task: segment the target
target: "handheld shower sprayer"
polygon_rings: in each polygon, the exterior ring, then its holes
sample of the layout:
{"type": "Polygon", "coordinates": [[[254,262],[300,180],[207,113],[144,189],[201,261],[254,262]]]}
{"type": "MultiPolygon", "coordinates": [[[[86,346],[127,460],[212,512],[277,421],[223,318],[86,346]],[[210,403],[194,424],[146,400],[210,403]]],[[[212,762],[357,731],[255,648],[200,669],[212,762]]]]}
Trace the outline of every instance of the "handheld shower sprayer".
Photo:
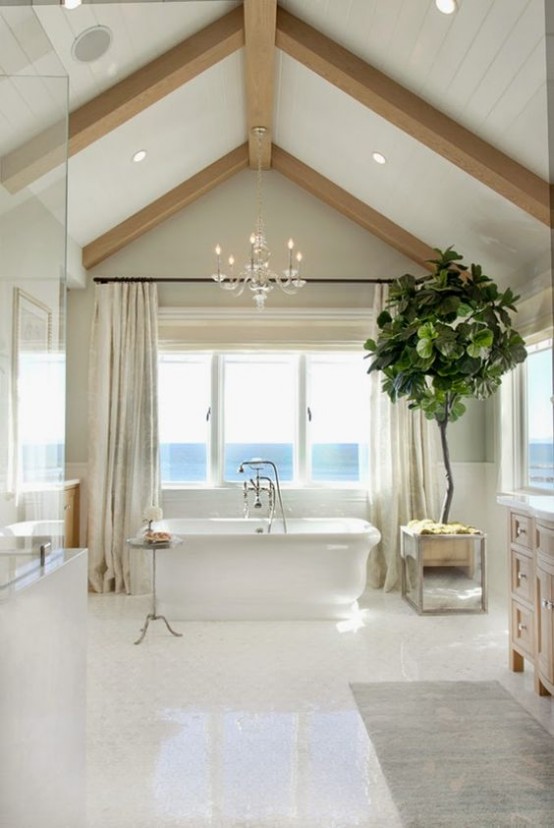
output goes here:
{"type": "MultiPolygon", "coordinates": [[[[250,479],[249,483],[255,494],[254,508],[258,509],[262,507],[260,496],[262,485],[261,481],[267,481],[269,494],[271,515],[275,507],[275,501],[274,492],[276,491],[283,522],[283,530],[287,534],[287,527],[280,487],[278,472],[276,464],[272,461],[259,458],[253,458],[249,460],[241,462],[237,469],[237,473],[244,474],[247,467],[255,472],[255,481],[250,479]],[[260,476],[260,470],[269,465],[273,472],[275,483],[268,477],[260,476]]],[[[246,501],[248,485],[245,480],[244,486],[245,498],[246,501]]]]}

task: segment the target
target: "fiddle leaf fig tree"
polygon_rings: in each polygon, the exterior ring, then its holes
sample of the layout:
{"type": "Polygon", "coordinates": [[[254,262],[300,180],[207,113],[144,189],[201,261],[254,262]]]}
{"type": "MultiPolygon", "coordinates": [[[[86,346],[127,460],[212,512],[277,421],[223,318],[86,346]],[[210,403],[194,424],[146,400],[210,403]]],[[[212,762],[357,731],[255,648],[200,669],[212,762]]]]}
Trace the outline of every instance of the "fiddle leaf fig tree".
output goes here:
{"type": "Polygon", "coordinates": [[[422,410],[427,418],[435,420],[439,428],[446,480],[446,491],[440,518],[441,523],[447,524],[454,490],[446,427],[461,417],[465,411],[464,398],[486,399],[498,390],[503,375],[526,359],[526,351],[522,337],[513,329],[510,312],[516,312],[515,303],[518,299],[509,288],[503,291],[475,263],[467,267],[462,263],[463,257],[450,247],[443,251],[435,247],[437,258],[430,261],[434,270],[428,275],[419,278],[406,274],[391,284],[387,303],[377,320],[378,335],[376,340],[368,339],[364,346],[371,360],[368,372],[380,371],[383,375],[382,388],[393,403],[403,397],[408,400],[409,408],[422,410]]]}

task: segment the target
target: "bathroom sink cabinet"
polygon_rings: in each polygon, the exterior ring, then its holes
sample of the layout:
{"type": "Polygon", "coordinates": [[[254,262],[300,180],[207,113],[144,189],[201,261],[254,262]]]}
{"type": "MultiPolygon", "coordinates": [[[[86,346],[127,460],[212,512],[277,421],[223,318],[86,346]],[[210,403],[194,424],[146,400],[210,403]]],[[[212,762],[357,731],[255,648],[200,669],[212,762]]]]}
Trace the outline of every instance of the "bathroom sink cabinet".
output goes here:
{"type": "Polygon", "coordinates": [[[510,624],[510,666],[513,671],[519,672],[524,669],[524,658],[534,662],[535,654],[535,633],[534,568],[532,541],[532,519],[526,515],[511,510],[509,523],[510,539],[510,577],[511,581],[510,624]]]}
{"type": "Polygon", "coordinates": [[[536,553],[536,615],[537,651],[538,691],[543,695],[545,690],[550,694],[554,694],[554,521],[551,525],[541,522],[537,522],[536,527],[537,548],[536,553]]]}
{"type": "Polygon", "coordinates": [[[548,501],[554,498],[527,498],[528,502],[509,501],[507,495],[498,500],[510,506],[509,519],[510,617],[510,668],[517,673],[523,671],[526,659],[533,667],[535,691],[541,695],[554,695],[554,512],[548,501]],[[533,501],[540,501],[539,507],[533,508],[533,501]]]}

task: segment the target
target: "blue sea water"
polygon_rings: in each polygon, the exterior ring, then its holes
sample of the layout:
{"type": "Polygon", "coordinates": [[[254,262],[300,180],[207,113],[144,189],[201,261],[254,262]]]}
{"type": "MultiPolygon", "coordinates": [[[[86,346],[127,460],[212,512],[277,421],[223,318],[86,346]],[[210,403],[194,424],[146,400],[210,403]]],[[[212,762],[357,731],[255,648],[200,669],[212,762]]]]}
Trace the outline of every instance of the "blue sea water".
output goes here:
{"type": "Polygon", "coordinates": [[[554,489],[554,444],[551,442],[530,442],[528,448],[529,485],[544,488],[554,489]]]}
{"type": "MultiPolygon", "coordinates": [[[[336,482],[355,482],[361,479],[359,448],[357,444],[341,443],[339,444],[313,444],[312,449],[312,480],[319,482],[331,481],[336,482]]],[[[240,443],[226,445],[224,468],[224,477],[227,482],[241,481],[245,478],[236,471],[241,462],[254,458],[268,459],[276,464],[281,482],[286,483],[294,480],[294,471],[293,448],[292,444],[257,444],[240,443]]],[[[183,483],[206,482],[208,463],[205,444],[161,444],[161,459],[162,479],[163,483],[183,483]]]]}
{"type": "MultiPolygon", "coordinates": [[[[365,479],[358,444],[339,443],[335,444],[316,444],[312,446],[312,481],[317,482],[355,482],[365,479]]],[[[202,483],[207,480],[208,464],[205,445],[172,443],[161,445],[162,479],[164,483],[202,483]]],[[[281,483],[293,482],[293,444],[255,444],[241,443],[226,445],[224,472],[225,480],[229,482],[239,482],[244,479],[237,471],[240,462],[257,457],[272,460],[277,466],[281,483]]],[[[554,447],[552,443],[534,442],[529,444],[529,484],[541,488],[554,489],[554,447]]]]}

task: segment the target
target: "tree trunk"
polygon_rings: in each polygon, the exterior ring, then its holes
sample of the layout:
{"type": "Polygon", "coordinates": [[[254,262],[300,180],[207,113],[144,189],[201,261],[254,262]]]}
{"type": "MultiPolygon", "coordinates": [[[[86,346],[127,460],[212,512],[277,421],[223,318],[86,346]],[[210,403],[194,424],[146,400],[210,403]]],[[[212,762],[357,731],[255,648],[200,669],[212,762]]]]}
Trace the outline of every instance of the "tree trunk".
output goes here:
{"type": "Polygon", "coordinates": [[[454,492],[454,486],[448,445],[446,432],[448,423],[446,416],[443,421],[438,421],[445,472],[446,482],[446,492],[442,507],[440,518],[440,523],[447,523],[449,516],[451,504],[454,492]]]}

